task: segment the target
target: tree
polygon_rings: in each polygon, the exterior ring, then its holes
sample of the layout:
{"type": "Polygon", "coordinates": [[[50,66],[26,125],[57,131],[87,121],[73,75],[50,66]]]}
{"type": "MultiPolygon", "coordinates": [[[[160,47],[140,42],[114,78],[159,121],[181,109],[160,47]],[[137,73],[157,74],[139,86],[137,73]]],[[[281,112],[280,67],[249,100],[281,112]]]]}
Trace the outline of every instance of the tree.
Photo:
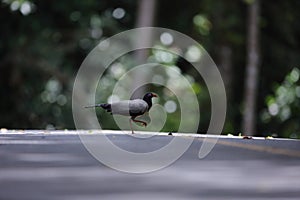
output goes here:
{"type": "Polygon", "coordinates": [[[255,0],[249,4],[248,11],[248,29],[247,52],[247,61],[245,81],[244,98],[244,106],[245,106],[242,125],[242,130],[245,134],[250,135],[255,134],[256,120],[256,100],[258,84],[259,64],[259,24],[258,24],[260,12],[260,0],[255,0]]]}
{"type": "MultiPolygon", "coordinates": [[[[138,5],[137,12],[138,13],[136,21],[136,28],[145,27],[153,27],[154,25],[154,19],[156,8],[156,0],[141,0],[138,5]]],[[[144,49],[142,50],[137,50],[135,54],[136,65],[137,64],[145,64],[149,54],[149,50],[144,49]]],[[[140,34],[136,41],[139,47],[141,45],[148,46],[151,44],[152,38],[151,32],[147,32],[147,34],[140,34]]],[[[140,85],[140,81],[145,79],[147,75],[147,74],[144,70],[144,73],[139,72],[135,72],[133,78],[134,82],[132,87],[135,88],[140,85]]],[[[133,94],[133,98],[138,98],[142,96],[146,92],[144,87],[142,87],[133,94]]]]}

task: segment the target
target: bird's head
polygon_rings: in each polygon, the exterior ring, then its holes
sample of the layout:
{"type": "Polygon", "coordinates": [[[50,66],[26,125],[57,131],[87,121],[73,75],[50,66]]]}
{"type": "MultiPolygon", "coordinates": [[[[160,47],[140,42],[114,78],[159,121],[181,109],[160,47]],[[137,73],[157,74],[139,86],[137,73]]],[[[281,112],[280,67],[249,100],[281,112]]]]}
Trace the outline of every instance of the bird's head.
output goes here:
{"type": "Polygon", "coordinates": [[[154,97],[158,97],[158,95],[154,93],[150,92],[148,93],[146,93],[143,98],[145,100],[150,100],[154,97]]]}

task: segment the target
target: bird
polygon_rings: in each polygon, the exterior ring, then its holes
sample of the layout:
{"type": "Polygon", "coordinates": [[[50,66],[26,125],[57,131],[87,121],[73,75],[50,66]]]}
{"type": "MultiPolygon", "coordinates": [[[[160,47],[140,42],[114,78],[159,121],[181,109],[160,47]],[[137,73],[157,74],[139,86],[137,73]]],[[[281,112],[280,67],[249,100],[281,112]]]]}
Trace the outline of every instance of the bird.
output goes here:
{"type": "Polygon", "coordinates": [[[111,103],[103,103],[87,106],[84,107],[87,108],[100,107],[102,108],[111,114],[114,115],[114,114],[126,116],[130,116],[129,122],[132,133],[133,135],[134,133],[132,126],[132,121],[140,123],[144,126],[146,127],[147,126],[147,122],[135,119],[139,116],[143,115],[151,109],[152,105],[152,98],[154,97],[158,97],[157,93],[149,92],[144,95],[142,99],[125,100],[111,103]]]}

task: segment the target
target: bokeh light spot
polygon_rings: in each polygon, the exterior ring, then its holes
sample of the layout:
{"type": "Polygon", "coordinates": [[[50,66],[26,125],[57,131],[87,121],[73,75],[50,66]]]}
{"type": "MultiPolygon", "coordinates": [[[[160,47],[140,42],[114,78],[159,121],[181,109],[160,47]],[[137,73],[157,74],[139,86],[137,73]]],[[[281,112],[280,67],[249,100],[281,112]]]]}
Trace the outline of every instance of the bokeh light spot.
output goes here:
{"type": "Polygon", "coordinates": [[[112,16],[116,19],[122,19],[125,15],[126,13],[124,9],[122,8],[117,8],[113,10],[112,16]]]}
{"type": "Polygon", "coordinates": [[[172,44],[174,39],[173,40],[173,36],[169,33],[165,32],[161,34],[160,39],[161,43],[165,45],[171,45],[172,44]]]}
{"type": "Polygon", "coordinates": [[[171,113],[175,112],[177,108],[177,104],[172,100],[167,101],[164,105],[164,109],[165,107],[166,112],[171,113]]]}

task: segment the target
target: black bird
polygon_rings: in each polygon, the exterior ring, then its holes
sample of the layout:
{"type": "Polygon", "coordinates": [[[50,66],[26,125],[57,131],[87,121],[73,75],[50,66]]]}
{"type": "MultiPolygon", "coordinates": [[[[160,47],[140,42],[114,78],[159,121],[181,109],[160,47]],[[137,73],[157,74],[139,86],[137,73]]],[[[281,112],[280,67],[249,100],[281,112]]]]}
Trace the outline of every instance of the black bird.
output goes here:
{"type": "Polygon", "coordinates": [[[152,99],[153,97],[157,97],[157,94],[150,92],[149,92],[144,95],[143,99],[126,100],[117,102],[114,102],[111,104],[106,103],[98,104],[90,106],[86,106],[85,108],[97,107],[101,107],[111,114],[117,114],[127,116],[131,116],[130,120],[129,118],[132,135],[134,132],[132,126],[132,121],[141,123],[142,125],[146,127],[147,123],[143,121],[135,119],[137,117],[142,115],[150,110],[152,106],[152,99]]]}

